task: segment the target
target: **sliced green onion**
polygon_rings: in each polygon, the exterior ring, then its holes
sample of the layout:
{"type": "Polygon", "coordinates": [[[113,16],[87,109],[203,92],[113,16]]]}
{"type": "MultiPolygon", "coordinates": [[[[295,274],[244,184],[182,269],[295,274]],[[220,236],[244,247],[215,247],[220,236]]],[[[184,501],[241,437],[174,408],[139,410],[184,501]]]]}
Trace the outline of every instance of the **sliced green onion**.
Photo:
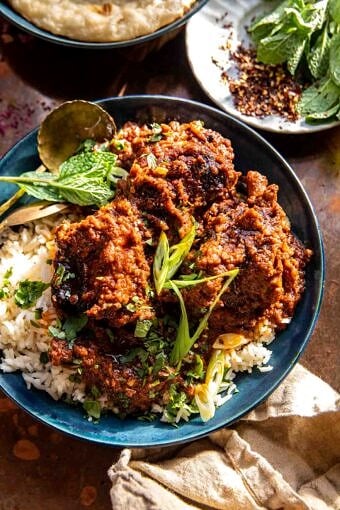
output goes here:
{"type": "Polygon", "coordinates": [[[153,273],[155,286],[157,294],[160,294],[166,280],[167,276],[169,260],[169,245],[168,240],[166,234],[162,231],[160,235],[159,242],[156,251],[153,266],[153,273]]]}
{"type": "Polygon", "coordinates": [[[174,346],[170,357],[170,361],[174,366],[181,361],[187,354],[193,345],[199,338],[207,326],[210,316],[217,303],[232,281],[237,275],[240,269],[235,269],[228,272],[229,276],[206,313],[201,320],[195,332],[192,337],[190,337],[188,319],[184,301],[182,296],[176,284],[172,281],[170,281],[171,287],[175,292],[180,302],[181,310],[181,318],[174,346]]]}

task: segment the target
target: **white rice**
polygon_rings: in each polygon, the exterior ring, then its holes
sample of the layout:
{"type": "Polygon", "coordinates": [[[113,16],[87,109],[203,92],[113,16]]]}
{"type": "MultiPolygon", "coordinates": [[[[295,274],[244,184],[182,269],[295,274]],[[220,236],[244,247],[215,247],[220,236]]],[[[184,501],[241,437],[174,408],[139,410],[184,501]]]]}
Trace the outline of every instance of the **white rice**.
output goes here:
{"type": "MultiPolygon", "coordinates": [[[[85,396],[83,385],[69,381],[69,376],[74,373],[75,369],[59,366],[52,366],[51,363],[43,364],[40,360],[41,353],[48,351],[51,340],[46,327],[37,328],[32,326],[31,321],[35,321],[35,308],[41,308],[45,312],[52,309],[51,292],[48,288],[31,309],[23,310],[16,305],[11,294],[9,298],[0,301],[0,348],[3,352],[3,356],[0,360],[0,370],[7,373],[20,370],[28,388],[34,387],[48,392],[50,396],[56,400],[66,397],[83,403],[85,396]]],[[[12,293],[20,281],[25,279],[49,282],[52,275],[52,268],[47,262],[50,256],[49,243],[51,243],[51,232],[55,224],[56,217],[45,219],[28,224],[16,232],[10,229],[5,230],[0,237],[0,286],[1,288],[5,273],[12,268],[12,273],[9,278],[12,293]]]]}
{"type": "MultiPolygon", "coordinates": [[[[40,360],[41,353],[48,351],[51,340],[46,328],[37,328],[32,326],[31,321],[35,321],[34,312],[35,308],[41,308],[45,311],[53,309],[50,289],[47,289],[32,309],[23,310],[16,305],[12,296],[7,299],[0,300],[0,348],[4,354],[0,362],[0,370],[7,372],[21,371],[28,388],[34,387],[45,391],[55,400],[63,398],[83,403],[85,396],[84,385],[70,381],[70,375],[76,373],[76,369],[62,366],[52,366],[51,363],[43,364],[40,360]]],[[[50,281],[52,274],[51,266],[47,262],[50,257],[51,232],[59,218],[53,217],[40,220],[22,227],[17,232],[7,228],[0,236],[0,289],[6,272],[12,267],[12,273],[9,279],[13,290],[20,281],[25,279],[34,280],[50,281]]],[[[272,328],[267,324],[263,324],[257,333],[257,341],[250,342],[238,350],[234,350],[226,354],[226,365],[231,367],[228,373],[228,381],[225,385],[223,393],[217,395],[216,402],[217,406],[221,405],[231,398],[237,387],[233,381],[237,372],[251,372],[255,366],[262,372],[268,371],[273,368],[266,364],[270,361],[271,352],[265,345],[272,341],[274,337],[272,328]]],[[[176,418],[176,422],[182,419],[187,420],[190,414],[184,407],[176,418]]],[[[101,404],[104,409],[108,403],[103,396],[101,404]]],[[[162,412],[162,408],[156,408],[153,412],[162,412]]]]}

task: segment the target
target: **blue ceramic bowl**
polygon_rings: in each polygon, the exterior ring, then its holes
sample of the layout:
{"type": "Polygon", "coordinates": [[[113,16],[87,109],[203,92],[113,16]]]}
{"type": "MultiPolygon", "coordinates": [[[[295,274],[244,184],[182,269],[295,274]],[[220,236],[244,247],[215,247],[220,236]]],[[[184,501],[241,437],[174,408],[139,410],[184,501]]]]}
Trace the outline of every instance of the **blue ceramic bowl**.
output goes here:
{"type": "Polygon", "coordinates": [[[142,44],[163,36],[178,29],[184,25],[192,15],[196,13],[209,0],[197,0],[184,16],[165,26],[151,33],[136,38],[123,41],[111,42],[86,42],[72,39],[54,34],[43,29],[32,23],[22,16],[5,2],[0,2],[0,15],[21,29],[33,35],[52,43],[75,48],[92,49],[113,49],[142,44]]]}
{"type": "MultiPolygon", "coordinates": [[[[115,117],[118,126],[127,120],[152,121],[158,122],[173,119],[184,121],[199,119],[204,121],[206,127],[212,128],[231,140],[236,155],[235,165],[238,170],[258,169],[267,176],[271,183],[276,183],[280,186],[279,200],[289,216],[294,233],[315,253],[306,270],[306,289],[292,321],[285,331],[281,332],[271,345],[273,370],[264,374],[256,370],[251,374],[240,374],[237,378],[239,393],[217,410],[214,418],[204,424],[198,417],[176,428],[157,421],[149,423],[131,419],[121,420],[112,415],[102,417],[98,425],[87,421],[81,408],[70,406],[62,402],[55,402],[46,393],[35,390],[27,390],[22,377],[19,373],[11,374],[0,374],[0,386],[6,394],[27,411],[45,423],[74,436],[96,442],[117,446],[132,446],[145,447],[175,443],[196,439],[237,420],[267,398],[294,366],[306,345],[316,323],[322,298],[324,279],[324,258],[320,230],[310,202],[301,184],[291,168],[272,146],[250,128],[226,114],[205,105],[183,99],[157,96],[132,96],[104,100],[99,103],[115,117]]],[[[36,168],[39,163],[36,147],[37,131],[33,131],[13,147],[5,156],[0,165],[0,174],[16,174],[36,168]]],[[[7,198],[14,188],[2,184],[0,190],[0,202],[7,198]]]]}

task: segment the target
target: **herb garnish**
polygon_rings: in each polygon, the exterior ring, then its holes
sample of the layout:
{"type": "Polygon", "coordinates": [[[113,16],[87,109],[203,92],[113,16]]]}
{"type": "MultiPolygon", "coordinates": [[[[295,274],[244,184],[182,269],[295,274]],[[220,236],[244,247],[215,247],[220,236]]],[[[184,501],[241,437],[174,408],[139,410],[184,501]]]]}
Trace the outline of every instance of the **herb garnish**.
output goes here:
{"type": "Polygon", "coordinates": [[[95,400],[85,400],[83,404],[83,409],[87,412],[88,416],[93,418],[97,420],[99,420],[101,415],[101,406],[99,402],[95,400]]]}
{"type": "Polygon", "coordinates": [[[78,316],[72,316],[67,318],[63,324],[58,320],[55,326],[50,326],[48,329],[50,334],[55,338],[62,340],[66,340],[70,348],[72,347],[77,335],[85,326],[87,324],[88,318],[85,314],[78,316]]]}
{"type": "Polygon", "coordinates": [[[179,268],[188,254],[194,241],[196,233],[196,226],[194,222],[189,231],[178,244],[169,247],[168,239],[164,231],[162,231],[159,240],[154,259],[153,268],[153,272],[154,282],[157,294],[160,294],[166,282],[170,280],[172,276],[176,273],[179,268]]]}
{"type": "Polygon", "coordinates": [[[179,300],[181,309],[181,316],[176,338],[170,358],[170,362],[174,365],[180,362],[186,355],[194,344],[199,338],[207,326],[210,316],[217,303],[232,281],[238,274],[239,270],[237,269],[229,271],[229,276],[223,285],[221,289],[210,306],[207,312],[200,321],[193,335],[190,337],[189,322],[183,298],[176,284],[172,280],[170,283],[179,300]]]}
{"type": "Polygon", "coordinates": [[[35,281],[26,280],[18,282],[20,283],[17,289],[14,294],[14,299],[16,304],[21,308],[26,309],[32,307],[41,296],[44,291],[50,286],[50,283],[46,283],[41,281],[35,281]]]}
{"type": "Polygon", "coordinates": [[[115,192],[111,185],[127,175],[126,171],[116,166],[117,156],[109,152],[95,151],[91,152],[87,151],[75,155],[71,157],[60,166],[59,174],[31,172],[26,172],[17,177],[5,176],[0,176],[0,181],[11,182],[16,184],[27,193],[39,199],[55,202],[64,201],[83,206],[94,205],[99,207],[107,203],[114,196],[115,192]]]}
{"type": "Polygon", "coordinates": [[[156,142],[160,141],[162,137],[162,127],[157,123],[151,123],[150,126],[152,130],[153,134],[149,137],[148,141],[153,143],[156,142]]]}
{"type": "Polygon", "coordinates": [[[334,118],[335,116],[340,119],[340,0],[321,0],[317,2],[313,2],[306,0],[284,0],[274,11],[255,20],[249,28],[252,38],[256,45],[258,60],[266,64],[277,64],[286,63],[289,71],[292,75],[304,75],[306,82],[310,81],[310,76],[318,81],[307,88],[303,93],[298,106],[299,113],[306,117],[307,122],[334,118]]]}
{"type": "Polygon", "coordinates": [[[12,275],[13,273],[13,269],[11,266],[4,274],[2,282],[2,286],[0,289],[0,300],[8,298],[10,294],[11,283],[9,279],[12,275]]]}

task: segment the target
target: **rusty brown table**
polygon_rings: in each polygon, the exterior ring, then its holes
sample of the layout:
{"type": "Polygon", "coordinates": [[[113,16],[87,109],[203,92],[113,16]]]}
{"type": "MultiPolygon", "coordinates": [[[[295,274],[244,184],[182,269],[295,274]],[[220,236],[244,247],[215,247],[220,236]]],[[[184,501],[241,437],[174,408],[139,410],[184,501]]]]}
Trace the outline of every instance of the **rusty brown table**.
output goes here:
{"type": "MultiPolygon", "coordinates": [[[[209,104],[209,100],[197,85],[187,62],[183,32],[158,50],[143,56],[143,50],[102,51],[98,52],[70,49],[51,45],[20,32],[3,22],[1,26],[0,91],[0,150],[2,154],[27,132],[38,125],[46,113],[55,105],[67,99],[81,98],[90,100],[117,95],[122,89],[126,94],[163,94],[190,98],[209,104]]],[[[0,510],[77,510],[88,506],[95,510],[109,509],[109,486],[106,471],[117,455],[118,450],[90,444],[73,439],[52,430],[29,416],[0,394],[0,510]],[[25,444],[33,460],[26,460],[25,444]]],[[[327,272],[325,295],[319,321],[309,344],[300,361],[306,367],[339,390],[340,386],[339,353],[340,307],[339,277],[340,265],[338,253],[340,238],[340,127],[316,134],[291,136],[262,133],[288,160],[302,181],[313,203],[321,225],[326,250],[327,272]]]]}

